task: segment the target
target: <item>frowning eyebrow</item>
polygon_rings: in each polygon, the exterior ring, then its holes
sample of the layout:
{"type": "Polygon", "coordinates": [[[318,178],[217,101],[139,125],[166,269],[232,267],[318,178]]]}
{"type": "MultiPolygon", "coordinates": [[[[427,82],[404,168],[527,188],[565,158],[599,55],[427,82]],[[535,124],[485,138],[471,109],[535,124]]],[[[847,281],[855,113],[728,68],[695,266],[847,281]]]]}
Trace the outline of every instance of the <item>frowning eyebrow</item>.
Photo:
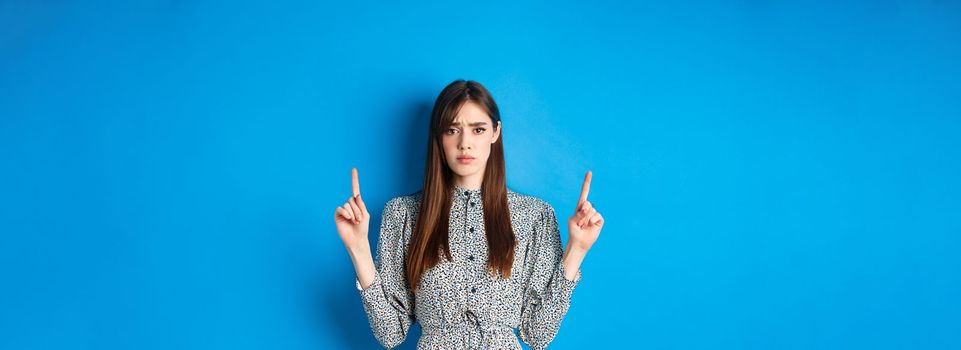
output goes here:
{"type": "MultiPolygon", "coordinates": [[[[469,123],[468,125],[473,127],[480,126],[485,126],[489,123],[483,122],[476,122],[472,123],[469,123]]],[[[457,126],[457,127],[461,126],[461,123],[457,122],[455,122],[450,125],[452,126],[457,126]]]]}

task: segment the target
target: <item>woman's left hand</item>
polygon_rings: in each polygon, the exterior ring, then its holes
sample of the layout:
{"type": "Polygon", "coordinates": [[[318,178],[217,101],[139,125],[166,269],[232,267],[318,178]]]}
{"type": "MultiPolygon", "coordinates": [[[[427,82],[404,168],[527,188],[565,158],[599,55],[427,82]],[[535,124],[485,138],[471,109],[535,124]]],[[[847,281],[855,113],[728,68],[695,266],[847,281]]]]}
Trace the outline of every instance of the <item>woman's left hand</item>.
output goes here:
{"type": "Polygon", "coordinates": [[[576,249],[586,253],[597,239],[604,224],[604,220],[602,216],[592,205],[587,199],[592,175],[591,171],[588,171],[586,175],[582,186],[582,190],[575,213],[568,219],[569,239],[568,244],[570,248],[576,249]]]}

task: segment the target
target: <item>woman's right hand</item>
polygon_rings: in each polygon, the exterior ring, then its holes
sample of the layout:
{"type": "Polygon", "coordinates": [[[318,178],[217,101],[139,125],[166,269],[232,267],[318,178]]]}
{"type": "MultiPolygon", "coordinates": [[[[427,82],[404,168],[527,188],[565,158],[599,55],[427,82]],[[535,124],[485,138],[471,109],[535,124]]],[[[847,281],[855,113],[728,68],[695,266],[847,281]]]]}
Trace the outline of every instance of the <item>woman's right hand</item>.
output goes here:
{"type": "Polygon", "coordinates": [[[350,251],[357,249],[369,249],[368,232],[370,216],[360,194],[360,189],[357,168],[352,168],[352,188],[353,194],[344,205],[335,209],[334,219],[338,233],[346,248],[350,251]]]}

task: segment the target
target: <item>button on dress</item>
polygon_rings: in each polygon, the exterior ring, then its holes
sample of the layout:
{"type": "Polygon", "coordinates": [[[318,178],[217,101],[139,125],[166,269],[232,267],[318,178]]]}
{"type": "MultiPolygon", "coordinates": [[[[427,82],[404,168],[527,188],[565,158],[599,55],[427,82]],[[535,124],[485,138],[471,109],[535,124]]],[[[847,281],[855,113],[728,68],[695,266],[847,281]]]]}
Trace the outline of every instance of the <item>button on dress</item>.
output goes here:
{"type": "Polygon", "coordinates": [[[365,290],[356,284],[372,330],[377,340],[386,348],[395,347],[404,341],[412,322],[419,321],[423,333],[417,344],[417,349],[521,349],[518,337],[533,349],[544,349],[555,336],[569,307],[573,290],[580,279],[579,270],[574,281],[565,279],[561,259],[563,253],[556,215],[552,206],[539,198],[520,194],[508,189],[508,204],[511,222],[517,242],[510,278],[488,273],[488,257],[481,191],[456,187],[451,190],[452,202],[449,227],[449,241],[452,260],[441,257],[441,262],[423,274],[415,294],[408,287],[404,268],[407,249],[419,209],[421,192],[393,198],[386,205],[383,211],[375,262],[376,273],[371,285],[365,290]]]}

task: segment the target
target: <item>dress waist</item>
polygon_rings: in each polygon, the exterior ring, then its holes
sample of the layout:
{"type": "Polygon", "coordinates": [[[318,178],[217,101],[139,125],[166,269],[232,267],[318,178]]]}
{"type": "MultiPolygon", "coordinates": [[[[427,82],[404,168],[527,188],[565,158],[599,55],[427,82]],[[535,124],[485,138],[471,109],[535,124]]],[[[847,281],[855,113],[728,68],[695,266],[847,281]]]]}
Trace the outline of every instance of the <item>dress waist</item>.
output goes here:
{"type": "Polygon", "coordinates": [[[506,348],[520,348],[514,328],[507,325],[480,321],[472,312],[468,311],[454,323],[450,323],[442,326],[434,326],[422,325],[422,341],[431,344],[445,344],[440,348],[451,347],[476,349],[491,348],[505,348],[505,346],[496,344],[509,344],[506,348]]]}

